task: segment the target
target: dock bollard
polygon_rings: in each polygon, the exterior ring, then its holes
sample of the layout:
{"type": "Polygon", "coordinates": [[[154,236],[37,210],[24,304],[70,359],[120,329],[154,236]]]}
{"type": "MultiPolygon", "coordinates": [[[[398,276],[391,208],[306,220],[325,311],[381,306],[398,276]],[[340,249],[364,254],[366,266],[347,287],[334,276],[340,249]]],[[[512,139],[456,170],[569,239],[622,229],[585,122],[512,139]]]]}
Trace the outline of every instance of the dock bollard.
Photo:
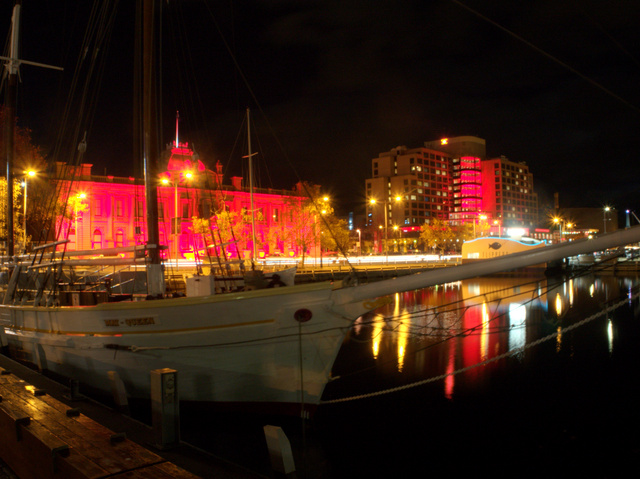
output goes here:
{"type": "Polygon", "coordinates": [[[70,379],[69,384],[69,393],[64,395],[65,399],[72,401],[80,401],[86,399],[86,396],[80,393],[80,382],[75,379],[70,379]]]}
{"type": "Polygon", "coordinates": [[[270,425],[265,425],[264,431],[272,467],[275,472],[286,475],[295,473],[295,466],[292,452],[289,440],[283,430],[279,427],[270,425]]]}
{"type": "Polygon", "coordinates": [[[152,412],[152,422],[156,447],[160,449],[167,449],[178,445],[180,428],[177,371],[169,368],[164,368],[151,371],[151,390],[152,412]]]}
{"type": "Polygon", "coordinates": [[[128,400],[125,387],[117,372],[118,371],[108,371],[108,375],[111,385],[111,389],[113,398],[117,408],[120,412],[128,413],[128,400]]]}

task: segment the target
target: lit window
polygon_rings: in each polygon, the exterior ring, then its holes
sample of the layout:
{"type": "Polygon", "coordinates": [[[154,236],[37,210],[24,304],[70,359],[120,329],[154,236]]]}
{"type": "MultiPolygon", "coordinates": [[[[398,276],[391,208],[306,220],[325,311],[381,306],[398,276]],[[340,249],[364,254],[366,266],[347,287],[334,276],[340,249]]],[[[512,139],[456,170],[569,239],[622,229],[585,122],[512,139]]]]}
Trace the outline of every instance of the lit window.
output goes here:
{"type": "Polygon", "coordinates": [[[115,209],[116,217],[123,217],[124,215],[124,201],[121,199],[116,199],[115,204],[115,209]]]}
{"type": "Polygon", "coordinates": [[[124,246],[124,232],[121,228],[116,231],[115,240],[115,247],[120,247],[124,246]]]}
{"type": "Polygon", "coordinates": [[[92,242],[92,249],[98,249],[102,248],[102,234],[100,230],[96,229],[93,233],[92,242]]]}

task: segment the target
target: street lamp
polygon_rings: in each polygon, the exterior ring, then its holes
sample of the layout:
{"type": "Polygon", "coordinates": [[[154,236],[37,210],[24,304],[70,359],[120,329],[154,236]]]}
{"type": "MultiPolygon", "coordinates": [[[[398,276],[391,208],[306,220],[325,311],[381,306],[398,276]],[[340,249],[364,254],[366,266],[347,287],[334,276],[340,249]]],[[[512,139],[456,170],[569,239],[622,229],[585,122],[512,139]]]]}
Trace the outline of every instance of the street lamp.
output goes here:
{"type": "Polygon", "coordinates": [[[358,237],[358,255],[361,256],[362,256],[361,239],[361,230],[359,229],[357,229],[358,237]]]}
{"type": "Polygon", "coordinates": [[[314,241],[316,241],[315,250],[315,256],[317,260],[318,252],[320,257],[320,266],[323,267],[323,225],[327,226],[327,220],[322,218],[331,213],[329,201],[331,200],[327,195],[322,197],[321,202],[316,202],[316,210],[318,214],[314,215],[315,219],[314,224],[315,231],[314,236],[314,241]]]}
{"type": "Polygon", "coordinates": [[[27,229],[26,224],[27,224],[26,220],[27,214],[27,199],[28,183],[28,179],[33,177],[36,175],[36,171],[30,169],[23,171],[24,175],[24,204],[23,225],[23,229],[24,239],[23,243],[24,245],[24,249],[26,252],[27,238],[27,229]]]}
{"type": "MultiPolygon", "coordinates": [[[[182,172],[178,172],[174,175],[172,171],[170,175],[173,180],[174,192],[174,217],[172,220],[172,227],[174,235],[174,249],[176,265],[176,268],[178,268],[178,202],[178,185],[179,185],[181,175],[186,180],[192,179],[193,175],[189,170],[182,172]]],[[[162,184],[169,186],[172,182],[165,176],[161,180],[162,184]]]]}
{"type": "MultiPolygon", "coordinates": [[[[384,210],[384,230],[385,250],[385,254],[388,262],[388,216],[389,204],[387,200],[383,200],[384,210]]],[[[369,202],[372,206],[377,204],[377,199],[371,198],[369,202]]],[[[396,196],[394,201],[398,202],[402,201],[402,196],[396,196]]]]}
{"type": "Polygon", "coordinates": [[[603,212],[603,218],[604,230],[604,234],[608,233],[607,232],[607,227],[606,229],[608,218],[608,214],[611,208],[609,206],[605,206],[603,212]]]}
{"type": "Polygon", "coordinates": [[[83,192],[81,192],[76,195],[76,200],[74,205],[75,233],[76,251],[80,250],[80,239],[78,223],[78,208],[79,204],[82,204],[82,200],[86,198],[86,194],[83,192]]]}
{"type": "Polygon", "coordinates": [[[553,223],[557,225],[559,230],[560,240],[561,243],[562,241],[562,226],[563,222],[562,218],[556,217],[553,218],[553,223]]]}
{"type": "MultiPolygon", "coordinates": [[[[387,257],[387,262],[388,260],[388,223],[387,200],[383,201],[384,209],[384,240],[385,244],[384,248],[385,250],[385,254],[387,257]]],[[[373,197],[370,201],[371,206],[372,205],[376,205],[377,201],[373,197]]]]}
{"type": "Polygon", "coordinates": [[[394,233],[395,238],[396,236],[395,243],[397,244],[398,248],[398,254],[400,251],[400,245],[398,239],[398,233],[399,229],[398,225],[394,225],[393,227],[394,233]]]}
{"type": "MultiPolygon", "coordinates": [[[[486,221],[487,219],[487,215],[482,214],[480,215],[479,216],[479,226],[481,226],[483,221],[486,221]]],[[[480,228],[481,236],[484,236],[484,232],[482,228],[482,227],[480,228]]]]}

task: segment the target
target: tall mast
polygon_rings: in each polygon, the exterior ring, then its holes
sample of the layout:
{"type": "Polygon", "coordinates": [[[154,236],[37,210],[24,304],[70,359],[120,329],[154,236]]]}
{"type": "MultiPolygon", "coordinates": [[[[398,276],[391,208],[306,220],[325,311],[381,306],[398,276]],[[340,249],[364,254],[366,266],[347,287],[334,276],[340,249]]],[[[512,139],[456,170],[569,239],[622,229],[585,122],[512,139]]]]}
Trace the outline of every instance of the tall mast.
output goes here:
{"type": "Polygon", "coordinates": [[[5,117],[4,130],[4,153],[6,161],[6,184],[7,190],[6,199],[7,203],[6,208],[6,220],[7,236],[6,240],[8,256],[13,256],[14,252],[14,232],[13,209],[13,169],[14,147],[14,125],[16,114],[16,101],[18,69],[19,64],[18,59],[18,41],[19,25],[21,4],[20,0],[16,0],[13,11],[12,20],[12,29],[10,49],[10,57],[5,65],[7,80],[5,95],[5,104],[4,113],[5,117]]]}
{"type": "Polygon", "coordinates": [[[176,111],[176,132],[175,147],[178,148],[179,146],[179,111],[176,111]]]}
{"type": "Polygon", "coordinates": [[[142,129],[144,174],[146,197],[149,263],[147,267],[147,276],[148,294],[153,297],[162,297],[165,291],[164,274],[162,267],[159,248],[158,208],[157,199],[158,162],[160,148],[158,143],[157,82],[155,73],[158,63],[156,52],[156,38],[160,35],[156,26],[156,17],[160,17],[161,1],[156,9],[155,0],[144,0],[143,22],[142,57],[142,129]]]}
{"type": "Polygon", "coordinates": [[[21,6],[21,0],[15,0],[12,17],[12,24],[9,57],[0,57],[0,59],[5,61],[5,73],[7,80],[6,85],[4,111],[5,119],[3,135],[4,143],[4,155],[6,162],[7,193],[6,198],[7,203],[6,212],[7,234],[7,255],[12,256],[14,252],[14,230],[13,207],[14,200],[13,193],[13,182],[14,178],[13,171],[15,129],[17,87],[19,67],[22,63],[30,65],[53,69],[62,70],[62,68],[19,59],[18,52],[18,44],[21,6]]]}
{"type": "Polygon", "coordinates": [[[253,175],[252,158],[253,154],[251,150],[250,118],[250,110],[251,109],[247,108],[247,124],[248,146],[248,159],[249,177],[250,199],[251,218],[252,234],[252,261],[255,261],[256,257],[256,241],[255,220],[254,199],[253,192],[254,194],[253,175]]]}

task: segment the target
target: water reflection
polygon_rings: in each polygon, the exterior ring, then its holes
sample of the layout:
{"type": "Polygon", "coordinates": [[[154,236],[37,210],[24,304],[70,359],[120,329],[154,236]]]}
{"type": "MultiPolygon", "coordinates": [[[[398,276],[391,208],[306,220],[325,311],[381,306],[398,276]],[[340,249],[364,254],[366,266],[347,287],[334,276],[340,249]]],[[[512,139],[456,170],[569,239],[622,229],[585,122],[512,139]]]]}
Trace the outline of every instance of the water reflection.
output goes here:
{"type": "Polygon", "coordinates": [[[563,329],[597,311],[608,301],[629,295],[636,281],[609,277],[582,276],[565,281],[538,276],[504,276],[478,278],[410,292],[396,294],[393,302],[359,319],[344,347],[334,369],[334,374],[348,377],[357,392],[375,392],[382,389],[436,377],[444,397],[451,398],[460,387],[471,387],[496,368],[503,367],[503,358],[508,358],[508,362],[524,362],[539,355],[540,350],[573,356],[578,349],[577,342],[585,333],[591,335],[585,347],[590,350],[602,346],[611,355],[615,349],[615,327],[610,321],[605,327],[601,321],[597,334],[592,328],[562,333],[563,329]],[[535,348],[529,346],[542,338],[544,342],[535,348]]]}
{"type": "Polygon", "coordinates": [[[415,470],[469,476],[488,469],[496,477],[524,476],[622,477],[621,458],[637,457],[637,441],[628,440],[628,431],[640,428],[638,367],[640,363],[640,303],[637,298],[639,277],[589,276],[563,281],[555,278],[506,276],[470,280],[393,296],[394,303],[361,318],[340,351],[332,374],[340,378],[328,384],[316,423],[324,432],[322,445],[328,459],[323,463],[337,466],[330,472],[316,477],[413,477],[415,470]],[[623,306],[605,313],[604,308],[613,304],[623,306]],[[594,460],[602,467],[594,469],[594,460]]]}

